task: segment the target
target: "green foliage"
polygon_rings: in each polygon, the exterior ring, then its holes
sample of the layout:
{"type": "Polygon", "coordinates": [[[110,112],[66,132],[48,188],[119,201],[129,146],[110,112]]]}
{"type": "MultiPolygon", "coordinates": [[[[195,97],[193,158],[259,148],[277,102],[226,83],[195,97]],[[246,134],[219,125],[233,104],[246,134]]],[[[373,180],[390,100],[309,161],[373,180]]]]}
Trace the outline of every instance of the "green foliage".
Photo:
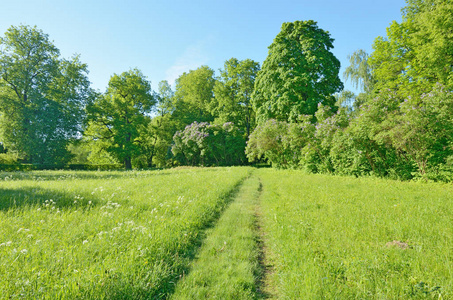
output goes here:
{"type": "Polygon", "coordinates": [[[346,81],[350,79],[356,88],[360,88],[367,93],[371,91],[373,87],[374,81],[372,77],[372,73],[368,60],[369,56],[364,50],[360,49],[351,54],[348,58],[350,62],[350,66],[347,67],[344,72],[344,78],[346,81]]]}
{"type": "Polygon", "coordinates": [[[248,59],[240,61],[235,58],[225,61],[224,70],[220,70],[220,78],[215,82],[214,91],[216,105],[214,109],[213,114],[217,116],[217,122],[223,123],[232,122],[237,126],[243,130],[248,138],[255,124],[255,113],[251,104],[251,96],[253,92],[256,75],[260,68],[258,63],[252,60],[248,59]]]}
{"type": "Polygon", "coordinates": [[[282,168],[297,168],[301,159],[304,155],[304,147],[310,142],[314,135],[314,125],[310,123],[310,116],[305,116],[300,119],[300,123],[288,123],[271,119],[261,124],[259,124],[251,135],[247,143],[246,152],[249,162],[258,161],[264,158],[275,167],[282,168]]]}
{"type": "MultiPolygon", "coordinates": [[[[272,121],[257,127],[248,142],[247,153],[249,160],[264,158],[276,166],[283,168],[300,168],[313,172],[344,174],[359,176],[368,174],[399,179],[424,178],[430,180],[448,180],[451,169],[450,160],[452,156],[452,131],[451,116],[453,112],[452,102],[451,37],[451,14],[453,7],[452,1],[409,1],[405,9],[402,23],[393,22],[388,29],[386,38],[378,37],[373,46],[374,52],[369,56],[362,50],[356,51],[350,58],[351,64],[343,75],[365,91],[357,96],[349,92],[336,93],[337,105],[342,108],[334,115],[335,109],[321,102],[314,111],[313,123],[291,131],[291,125],[284,122],[272,121]]],[[[292,88],[296,85],[276,71],[274,78],[267,76],[263,84],[268,92],[277,90],[271,80],[284,80],[292,88]]],[[[263,115],[267,114],[264,120],[274,112],[271,101],[272,97],[269,92],[264,98],[263,115]]],[[[274,71],[286,66],[277,58],[274,62],[274,71]]],[[[286,46],[279,48],[277,57],[287,55],[286,46]]],[[[286,110],[292,106],[288,103],[273,102],[286,110]]],[[[291,40],[283,35],[279,38],[283,44],[291,44],[291,40]]],[[[284,99],[285,91],[280,90],[279,95],[284,99]]],[[[300,121],[284,117],[279,120],[300,121]]],[[[257,79],[256,87],[258,92],[260,74],[257,79]]],[[[262,72],[269,66],[265,62],[262,72]]],[[[270,47],[270,57],[274,48],[270,47]]],[[[289,68],[291,75],[294,68],[289,68]]]]}
{"type": "Polygon", "coordinates": [[[172,148],[172,152],[176,159],[180,164],[193,166],[198,165],[234,165],[243,164],[245,160],[244,150],[245,146],[245,141],[242,135],[234,124],[230,123],[226,123],[222,125],[212,124],[205,122],[200,123],[196,122],[186,126],[184,130],[176,132],[173,138],[174,144],[172,148]]]}
{"type": "Polygon", "coordinates": [[[387,38],[378,37],[373,46],[374,50],[369,61],[373,70],[373,76],[377,82],[376,89],[381,90],[387,88],[394,90],[403,98],[410,96],[415,97],[432,90],[436,84],[440,83],[449,89],[453,88],[453,77],[452,72],[453,58],[451,54],[453,35],[451,31],[453,24],[451,16],[453,12],[453,3],[449,0],[437,1],[408,1],[408,6],[403,10],[404,14],[402,23],[393,22],[387,30],[387,38]]]}
{"type": "Polygon", "coordinates": [[[169,155],[174,134],[180,126],[180,122],[175,118],[172,115],[175,109],[174,103],[175,101],[174,93],[167,81],[161,81],[159,84],[159,92],[156,96],[157,100],[156,111],[157,115],[152,118],[147,127],[142,128],[140,135],[141,137],[141,142],[140,146],[142,150],[140,158],[144,166],[151,167],[153,166],[164,167],[171,164],[169,155]]]}
{"type": "Polygon", "coordinates": [[[10,150],[15,151],[28,163],[62,166],[71,159],[67,147],[71,139],[79,134],[84,116],[84,108],[91,93],[87,76],[87,66],[79,61],[78,55],[69,60],[59,58],[60,52],[50,41],[47,35],[35,27],[22,26],[11,26],[0,40],[0,128],[3,141],[10,150]]]}
{"type": "Polygon", "coordinates": [[[148,114],[151,113],[156,101],[152,93],[150,84],[139,70],[135,69],[123,73],[119,75],[116,74],[111,77],[106,94],[98,96],[88,107],[89,121],[85,135],[95,142],[99,148],[108,152],[119,161],[124,163],[126,169],[132,169],[132,159],[140,154],[140,132],[146,127],[149,122],[148,114]]]}
{"type": "Polygon", "coordinates": [[[341,62],[329,51],[333,48],[333,41],[328,32],[318,28],[315,21],[297,21],[292,23],[284,23],[280,32],[269,47],[269,53],[256,79],[255,88],[252,98],[252,102],[256,111],[258,123],[272,118],[282,121],[294,122],[302,115],[312,115],[316,112],[318,103],[333,107],[335,100],[333,94],[342,90],[343,85],[338,76],[341,62]]]}
{"type": "Polygon", "coordinates": [[[210,122],[214,119],[211,113],[214,105],[212,101],[213,97],[213,89],[215,84],[214,71],[206,66],[202,66],[195,70],[191,70],[187,73],[183,73],[176,81],[175,102],[174,101],[175,109],[173,115],[182,122],[184,126],[190,124],[195,121],[200,122],[210,122]]]}
{"type": "Polygon", "coordinates": [[[420,174],[424,175],[428,169],[434,168],[439,165],[446,163],[447,158],[453,154],[453,121],[451,117],[453,113],[453,93],[438,84],[433,91],[427,94],[423,94],[418,98],[409,98],[400,104],[400,113],[389,121],[395,124],[389,132],[392,144],[396,149],[405,153],[416,163],[420,174]]]}
{"type": "Polygon", "coordinates": [[[157,111],[158,115],[163,116],[165,115],[173,112],[175,108],[174,109],[174,104],[175,100],[174,97],[174,93],[168,81],[164,80],[160,82],[159,83],[158,88],[159,92],[156,96],[157,100],[157,111]]]}

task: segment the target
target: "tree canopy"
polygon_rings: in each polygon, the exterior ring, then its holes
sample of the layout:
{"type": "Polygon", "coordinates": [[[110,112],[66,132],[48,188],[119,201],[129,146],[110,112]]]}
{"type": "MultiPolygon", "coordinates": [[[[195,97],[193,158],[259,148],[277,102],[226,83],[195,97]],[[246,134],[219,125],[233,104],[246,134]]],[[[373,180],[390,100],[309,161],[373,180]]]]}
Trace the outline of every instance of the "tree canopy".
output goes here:
{"type": "Polygon", "coordinates": [[[376,37],[371,54],[359,49],[348,57],[350,63],[343,75],[362,91],[357,95],[344,89],[338,75],[340,63],[332,53],[333,40],[328,32],[319,28],[315,21],[297,21],[284,24],[269,48],[269,53],[262,66],[250,59],[228,59],[218,73],[206,65],[184,73],[176,80],[174,90],[169,82],[161,81],[155,93],[143,73],[136,69],[112,76],[104,93],[92,91],[89,86],[87,66],[79,61],[78,55],[68,60],[61,58],[58,50],[41,30],[27,26],[11,27],[0,41],[0,165],[18,162],[64,166],[73,155],[72,163],[87,164],[123,164],[125,168],[160,167],[183,165],[224,165],[245,164],[245,153],[250,162],[267,162],[279,168],[300,168],[308,171],[337,174],[386,176],[401,179],[424,178],[453,182],[453,30],[453,0],[407,0],[407,5],[402,11],[402,22],[391,22],[384,37],[376,37]]]}
{"type": "Polygon", "coordinates": [[[183,120],[184,126],[193,122],[194,121],[210,122],[214,119],[211,113],[212,108],[213,90],[215,84],[214,71],[207,66],[202,66],[195,70],[191,70],[187,73],[183,73],[176,81],[175,104],[176,109],[175,113],[183,120]]]}
{"type": "Polygon", "coordinates": [[[255,79],[260,68],[258,63],[250,59],[240,61],[236,58],[232,58],[224,63],[224,70],[220,70],[220,75],[214,87],[215,102],[214,113],[221,122],[232,122],[237,126],[243,129],[248,138],[251,128],[255,122],[255,115],[251,103],[251,98],[254,88],[255,79]]]}
{"type": "Polygon", "coordinates": [[[77,55],[68,60],[60,58],[59,50],[50,42],[48,36],[35,27],[21,26],[13,26],[8,29],[4,37],[0,39],[0,127],[5,144],[9,151],[15,151],[28,162],[37,164],[58,165],[64,165],[70,158],[67,146],[71,139],[76,138],[80,132],[84,114],[84,108],[91,93],[87,76],[87,66],[81,62],[77,55]]]}
{"type": "Polygon", "coordinates": [[[269,52],[256,79],[255,89],[251,99],[256,112],[259,123],[271,118],[284,121],[295,122],[302,115],[315,115],[319,102],[332,107],[335,102],[333,94],[342,90],[343,85],[339,77],[340,62],[330,51],[333,47],[333,41],[329,33],[319,28],[315,21],[298,21],[290,23],[284,23],[280,32],[269,47],[269,52]]]}
{"type": "Polygon", "coordinates": [[[115,74],[110,79],[107,90],[106,95],[101,95],[88,107],[89,119],[88,127],[85,134],[95,141],[99,141],[101,146],[115,157],[121,162],[123,162],[126,169],[132,169],[132,158],[140,154],[140,131],[146,127],[149,121],[148,113],[150,114],[156,102],[155,98],[152,93],[151,86],[142,72],[137,69],[133,69],[119,75],[115,74]]]}

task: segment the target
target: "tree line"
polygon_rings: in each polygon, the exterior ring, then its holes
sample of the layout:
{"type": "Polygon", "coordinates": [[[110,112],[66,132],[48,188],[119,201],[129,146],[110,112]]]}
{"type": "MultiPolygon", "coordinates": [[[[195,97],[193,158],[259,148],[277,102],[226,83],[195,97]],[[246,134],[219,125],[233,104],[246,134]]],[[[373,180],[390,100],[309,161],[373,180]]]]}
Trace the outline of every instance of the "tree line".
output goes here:
{"type": "Polygon", "coordinates": [[[316,21],[298,21],[285,23],[269,48],[269,53],[262,65],[250,59],[240,60],[233,58],[226,61],[218,76],[207,65],[185,73],[176,80],[174,91],[167,81],[159,82],[157,91],[152,91],[151,84],[140,70],[134,69],[112,76],[104,93],[93,90],[89,85],[87,66],[76,56],[64,60],[46,34],[35,27],[23,26],[11,27],[0,40],[0,153],[0,159],[60,167],[69,163],[90,164],[121,164],[127,169],[134,167],[162,167],[180,165],[238,165],[264,161],[281,168],[300,168],[308,171],[361,176],[369,174],[405,179],[421,176],[438,180],[450,180],[453,168],[453,41],[453,4],[451,0],[407,0],[402,12],[402,22],[392,22],[385,37],[375,38],[372,54],[359,49],[349,57],[350,64],[342,76],[362,91],[357,95],[344,89],[339,75],[340,61],[332,54],[333,40],[328,32],[318,27],[316,21]]]}

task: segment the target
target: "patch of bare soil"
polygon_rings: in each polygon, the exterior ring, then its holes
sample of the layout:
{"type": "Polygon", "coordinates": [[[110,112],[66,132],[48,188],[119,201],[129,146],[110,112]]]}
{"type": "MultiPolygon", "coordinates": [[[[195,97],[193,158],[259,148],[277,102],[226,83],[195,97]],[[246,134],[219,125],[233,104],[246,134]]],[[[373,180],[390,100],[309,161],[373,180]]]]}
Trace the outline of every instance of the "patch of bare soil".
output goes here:
{"type": "Polygon", "coordinates": [[[396,247],[402,249],[408,249],[412,247],[408,244],[404,242],[396,240],[392,240],[394,241],[388,242],[386,243],[386,247],[392,248],[390,247],[396,247]]]}

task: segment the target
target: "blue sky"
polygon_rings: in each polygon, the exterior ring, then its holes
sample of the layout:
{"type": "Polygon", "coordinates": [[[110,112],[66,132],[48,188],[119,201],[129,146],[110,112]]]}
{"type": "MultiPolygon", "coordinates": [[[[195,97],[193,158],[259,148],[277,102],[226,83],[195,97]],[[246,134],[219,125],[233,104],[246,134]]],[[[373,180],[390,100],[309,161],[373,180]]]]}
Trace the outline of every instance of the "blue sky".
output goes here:
{"type": "MultiPolygon", "coordinates": [[[[331,37],[335,39],[333,52],[342,64],[341,74],[348,63],[347,56],[358,49],[363,49],[370,53],[375,37],[385,35],[386,27],[394,20],[401,21],[401,9],[406,3],[402,0],[347,0],[341,1],[327,0],[271,1],[227,0],[221,1],[185,0],[160,1],[130,0],[125,1],[115,0],[108,1],[90,0],[17,0],[13,1],[2,1],[0,12],[0,32],[1,36],[12,25],[35,25],[49,35],[50,39],[61,52],[62,56],[67,58],[76,53],[81,55],[81,61],[88,64],[90,80],[94,88],[104,92],[111,75],[137,67],[145,74],[152,83],[152,89],[157,90],[158,81],[167,80],[171,83],[184,72],[206,64],[215,70],[223,67],[224,62],[232,57],[240,59],[250,58],[262,64],[267,55],[268,47],[280,30],[282,23],[298,20],[316,20],[320,28],[330,32],[331,37]]],[[[351,84],[345,83],[346,88],[352,89],[351,84]]]]}

